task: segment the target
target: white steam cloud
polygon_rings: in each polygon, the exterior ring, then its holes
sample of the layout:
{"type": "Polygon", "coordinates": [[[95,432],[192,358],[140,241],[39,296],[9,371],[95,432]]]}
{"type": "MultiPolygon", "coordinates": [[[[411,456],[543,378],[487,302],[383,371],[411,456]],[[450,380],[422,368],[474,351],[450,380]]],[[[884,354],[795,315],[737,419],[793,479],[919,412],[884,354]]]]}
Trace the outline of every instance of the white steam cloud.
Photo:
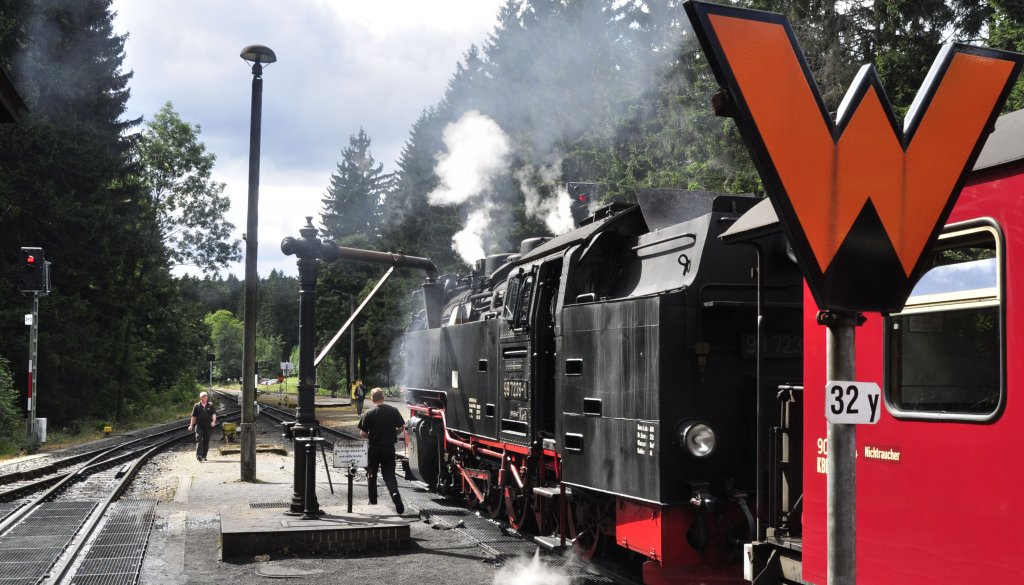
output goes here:
{"type": "MultiPolygon", "coordinates": [[[[494,120],[473,109],[444,129],[442,136],[446,150],[437,156],[435,171],[439,178],[439,186],[426,196],[431,205],[467,205],[468,211],[465,227],[453,236],[452,247],[468,266],[486,256],[486,244],[491,242],[501,230],[495,230],[493,224],[494,210],[493,197],[495,180],[508,172],[513,150],[510,138],[494,120]]],[[[527,165],[513,175],[519,183],[525,198],[525,211],[528,216],[541,219],[553,234],[558,235],[571,230],[574,226],[570,209],[571,200],[560,180],[561,158],[536,167],[527,165]]]]}
{"type": "Polygon", "coordinates": [[[465,226],[453,236],[452,241],[453,248],[460,257],[469,264],[486,256],[483,246],[485,236],[488,232],[491,222],[491,213],[492,205],[485,202],[481,207],[473,210],[468,215],[465,226]]]}
{"type": "Polygon", "coordinates": [[[435,171],[440,180],[440,185],[426,196],[431,205],[455,205],[469,203],[471,209],[465,227],[453,237],[453,248],[467,264],[472,265],[477,260],[485,257],[484,240],[489,231],[491,219],[491,204],[481,197],[491,192],[494,180],[506,170],[511,149],[509,138],[496,122],[477,111],[471,110],[444,129],[442,137],[447,150],[438,156],[435,171]]]}
{"type": "Polygon", "coordinates": [[[530,562],[520,559],[500,569],[496,574],[493,581],[493,585],[571,585],[572,581],[568,575],[542,562],[540,558],[538,549],[530,562]]]}
{"type": "Polygon", "coordinates": [[[516,172],[515,176],[520,185],[525,197],[525,211],[528,216],[543,219],[546,226],[555,236],[570,231],[574,226],[571,210],[571,199],[561,180],[561,160],[560,158],[538,168],[527,166],[516,172]],[[546,187],[550,193],[546,198],[540,187],[546,187]]]}

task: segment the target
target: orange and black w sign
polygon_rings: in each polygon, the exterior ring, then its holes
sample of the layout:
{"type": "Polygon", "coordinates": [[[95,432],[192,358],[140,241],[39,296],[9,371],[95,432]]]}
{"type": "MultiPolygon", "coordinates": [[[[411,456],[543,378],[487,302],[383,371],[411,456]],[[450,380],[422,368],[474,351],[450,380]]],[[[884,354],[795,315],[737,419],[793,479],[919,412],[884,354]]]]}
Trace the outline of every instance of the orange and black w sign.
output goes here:
{"type": "Polygon", "coordinates": [[[947,45],[939,52],[900,129],[874,68],[863,66],[832,121],[787,19],[781,15],[690,1],[685,5],[688,15],[719,83],[727,92],[733,114],[800,263],[819,308],[824,309],[893,312],[901,309],[922,269],[922,255],[940,231],[1019,72],[1023,58],[1020,54],[963,45],[947,45]]]}

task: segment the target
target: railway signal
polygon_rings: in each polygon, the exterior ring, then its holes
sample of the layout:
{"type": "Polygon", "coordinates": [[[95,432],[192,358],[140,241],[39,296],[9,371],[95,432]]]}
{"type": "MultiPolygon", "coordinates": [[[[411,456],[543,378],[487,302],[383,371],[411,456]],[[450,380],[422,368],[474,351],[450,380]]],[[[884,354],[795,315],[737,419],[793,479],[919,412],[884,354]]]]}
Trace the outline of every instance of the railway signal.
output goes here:
{"type": "Polygon", "coordinates": [[[35,451],[39,445],[43,419],[36,419],[36,407],[38,400],[38,342],[39,320],[39,297],[48,295],[50,291],[49,264],[45,259],[44,250],[39,247],[22,247],[20,254],[19,290],[23,293],[31,294],[33,299],[32,313],[26,316],[25,322],[30,328],[30,339],[27,390],[27,409],[29,413],[27,424],[27,438],[31,451],[35,451]]]}
{"type": "Polygon", "coordinates": [[[38,247],[22,247],[20,259],[19,290],[24,293],[49,293],[49,275],[48,264],[45,260],[43,248],[38,247]]]}
{"type": "Polygon", "coordinates": [[[569,182],[567,185],[567,191],[572,200],[570,204],[570,210],[574,225],[579,225],[579,223],[590,215],[590,207],[596,193],[597,185],[593,183],[569,182]]]}

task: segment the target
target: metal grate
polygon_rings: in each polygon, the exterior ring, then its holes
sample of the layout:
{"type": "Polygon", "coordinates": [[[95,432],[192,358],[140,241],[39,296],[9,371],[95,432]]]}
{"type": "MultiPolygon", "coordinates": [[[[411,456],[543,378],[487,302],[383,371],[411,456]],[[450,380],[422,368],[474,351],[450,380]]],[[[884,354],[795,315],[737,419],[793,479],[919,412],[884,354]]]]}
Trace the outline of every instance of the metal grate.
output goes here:
{"type": "Polygon", "coordinates": [[[38,509],[0,537],[0,573],[3,585],[35,584],[46,574],[94,508],[96,502],[44,502],[38,509]]]}
{"type": "Polygon", "coordinates": [[[121,500],[113,505],[110,513],[97,536],[91,543],[71,581],[77,585],[130,585],[135,583],[138,579],[155,516],[156,500],[121,500]]]}
{"type": "Polygon", "coordinates": [[[285,509],[290,507],[290,503],[264,502],[260,502],[256,503],[250,503],[249,505],[251,509],[285,509]]]}
{"type": "Polygon", "coordinates": [[[21,502],[2,502],[0,505],[0,520],[4,519],[10,514],[22,506],[21,502]]]}

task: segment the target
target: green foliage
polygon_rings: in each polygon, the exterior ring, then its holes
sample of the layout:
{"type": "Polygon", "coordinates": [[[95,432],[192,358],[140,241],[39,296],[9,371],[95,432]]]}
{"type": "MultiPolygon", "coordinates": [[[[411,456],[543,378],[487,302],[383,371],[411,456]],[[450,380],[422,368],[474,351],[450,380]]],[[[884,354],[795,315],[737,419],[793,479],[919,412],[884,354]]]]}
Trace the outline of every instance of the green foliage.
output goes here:
{"type": "Polygon", "coordinates": [[[240,379],[242,374],[243,324],[228,311],[221,309],[205,317],[204,322],[210,329],[210,346],[215,357],[213,377],[218,380],[240,379]]]}
{"type": "Polygon", "coordinates": [[[136,143],[136,151],[140,168],[140,179],[149,196],[150,211],[155,214],[159,238],[172,263],[197,266],[206,272],[213,272],[240,258],[239,243],[228,239],[234,226],[223,218],[230,205],[230,199],[223,193],[225,185],[212,180],[211,176],[216,158],[199,139],[200,127],[183,121],[173,107],[171,102],[167,102],[151,121],[147,122],[136,143]]]}
{"type": "Polygon", "coordinates": [[[11,374],[9,360],[0,357],[0,442],[18,443],[17,437],[24,432],[24,423],[18,403],[19,394],[15,386],[11,374]]]}

